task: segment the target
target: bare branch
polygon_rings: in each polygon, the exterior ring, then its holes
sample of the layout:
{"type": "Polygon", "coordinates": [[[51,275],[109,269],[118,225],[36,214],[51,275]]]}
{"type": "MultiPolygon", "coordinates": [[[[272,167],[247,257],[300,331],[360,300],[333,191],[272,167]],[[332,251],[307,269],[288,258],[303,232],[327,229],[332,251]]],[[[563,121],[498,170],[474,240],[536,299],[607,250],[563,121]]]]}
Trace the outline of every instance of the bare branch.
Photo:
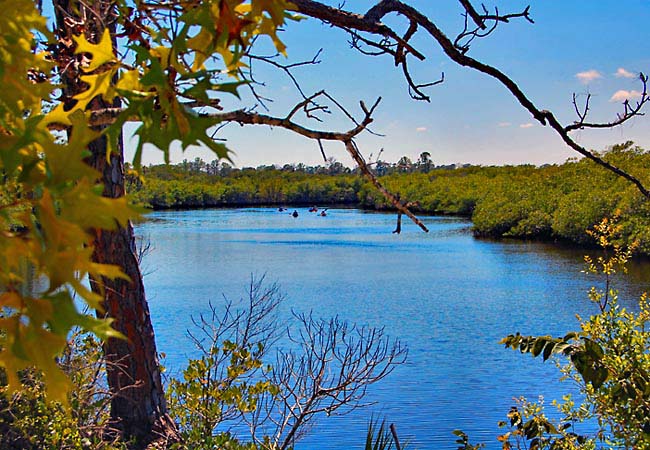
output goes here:
{"type": "MultiPolygon", "coordinates": [[[[561,126],[552,112],[538,108],[511,78],[496,68],[466,55],[466,47],[453,42],[427,17],[414,8],[397,0],[381,0],[363,16],[328,6],[312,0],[295,0],[293,3],[299,13],[316,18],[351,33],[354,44],[362,42],[392,56],[397,64],[401,65],[412,97],[421,100],[430,100],[420,89],[442,83],[444,76],[434,82],[423,84],[416,84],[410,75],[407,60],[408,53],[422,60],[425,56],[412,47],[409,42],[417,30],[422,30],[436,41],[446,55],[459,65],[467,67],[490,76],[506,87],[516,99],[540,124],[551,127],[569,147],[596,163],[633,183],[646,198],[650,198],[650,192],[638,178],[604,160],[598,155],[577,143],[569,134],[573,130],[587,128],[609,128],[623,124],[633,117],[642,115],[642,109],[650,99],[647,93],[647,76],[640,74],[643,85],[643,93],[640,100],[633,105],[628,101],[623,103],[624,111],[613,121],[605,123],[586,122],[589,105],[589,97],[583,109],[579,109],[574,98],[574,104],[579,120],[568,126],[561,126]],[[402,36],[380,21],[391,12],[408,18],[409,27],[402,36]],[[378,43],[362,36],[358,33],[368,33],[382,38],[378,43]]],[[[322,92],[306,98],[284,119],[242,110],[211,115],[225,122],[237,122],[241,124],[260,124],[281,127],[315,140],[333,140],[342,142],[360,166],[361,170],[375,185],[379,184],[367,165],[358,156],[352,139],[367,128],[372,121],[371,115],[366,113],[362,121],[354,122],[356,126],[347,132],[330,132],[313,130],[298,124],[291,119],[301,109],[307,117],[319,120],[317,112],[330,112],[326,107],[315,102],[317,95],[327,95],[322,92]]],[[[477,25],[478,29],[470,39],[490,32],[486,22],[503,23],[515,18],[522,17],[532,22],[528,7],[521,12],[512,14],[488,13],[485,7],[482,14],[478,13],[468,1],[461,1],[467,14],[477,25]]],[[[115,116],[116,110],[107,109],[95,112],[91,123],[105,123],[115,116]]],[[[391,202],[400,211],[399,203],[392,198],[391,202]]]]}
{"type": "MultiPolygon", "coordinates": [[[[271,116],[250,111],[240,110],[228,112],[201,113],[201,115],[218,119],[221,124],[233,122],[243,125],[265,125],[283,128],[317,141],[322,155],[327,160],[322,145],[322,141],[338,141],[344,144],[346,149],[364,175],[391,203],[399,212],[406,215],[424,231],[428,233],[428,228],[418,218],[381,184],[369,167],[353,140],[364,131],[370,131],[368,127],[373,121],[372,116],[382,98],[377,99],[370,108],[360,101],[360,107],[363,112],[362,120],[358,120],[337,101],[324,91],[319,91],[295,105],[284,118],[271,116]],[[329,108],[316,102],[317,98],[322,96],[333,102],[356,126],[345,132],[322,131],[308,128],[294,121],[293,118],[301,109],[308,118],[320,120],[314,113],[319,111],[329,113],[329,108]]],[[[92,124],[111,124],[123,110],[119,108],[107,108],[102,110],[93,112],[91,119],[92,124]]],[[[57,125],[52,125],[51,129],[59,129],[57,125]]]]}
{"type": "Polygon", "coordinates": [[[458,0],[465,9],[467,13],[472,19],[475,23],[480,29],[487,29],[485,22],[483,18],[475,9],[469,0],[458,0]]]}
{"type": "Polygon", "coordinates": [[[586,97],[584,106],[582,110],[579,109],[577,102],[577,96],[574,92],[572,98],[572,102],[575,111],[580,120],[575,123],[584,123],[584,122],[589,110],[589,105],[591,97],[591,94],[587,94],[586,97]]]}
{"type": "Polygon", "coordinates": [[[363,157],[352,140],[345,141],[346,148],[360,168],[362,172],[369,180],[391,203],[397,210],[399,214],[405,214],[417,225],[425,232],[429,231],[427,227],[405,206],[400,202],[399,198],[394,195],[385,188],[374,175],[366,163],[363,157]]]}
{"type": "Polygon", "coordinates": [[[500,23],[509,23],[510,19],[523,18],[531,23],[535,23],[530,16],[530,8],[528,5],[523,11],[515,13],[501,14],[496,6],[493,14],[489,13],[486,7],[482,4],[483,14],[479,14],[469,0],[459,0],[465,10],[464,15],[465,19],[463,31],[459,33],[454,42],[455,46],[464,53],[468,51],[471,43],[474,39],[486,37],[494,32],[500,23]],[[475,23],[476,27],[470,27],[469,18],[475,23]],[[493,22],[489,27],[486,22],[493,22]]]}
{"type": "Polygon", "coordinates": [[[296,6],[296,10],[301,13],[318,19],[343,29],[347,28],[369,33],[381,35],[391,38],[400,43],[411,53],[417,58],[421,60],[425,59],[424,55],[412,47],[408,42],[404,42],[393,30],[380,22],[381,18],[385,15],[384,11],[385,7],[392,3],[392,0],[383,0],[368,11],[364,17],[360,15],[325,5],[321,3],[309,0],[299,0],[291,2],[296,6]]]}
{"type": "Polygon", "coordinates": [[[587,150],[575,142],[568,134],[557,120],[551,112],[545,111],[549,124],[560,136],[567,145],[579,153],[610,171],[634,184],[637,188],[645,197],[650,199],[650,193],[640,180],[627,172],[611,164],[592,152],[587,150]]]}
{"type": "Polygon", "coordinates": [[[264,276],[258,277],[251,275],[246,298],[237,303],[232,302],[226,299],[225,306],[217,308],[210,303],[210,313],[191,318],[196,328],[186,332],[201,355],[199,360],[191,360],[188,367],[200,372],[200,379],[171,380],[172,395],[169,400],[174,403],[177,416],[189,418],[207,434],[212,434],[217,426],[229,422],[237,424],[244,422],[246,412],[229,399],[215,394],[226,392],[231,388],[242,389],[243,395],[257,397],[259,393],[249,390],[248,386],[258,381],[264,376],[261,362],[279,338],[280,328],[278,324],[278,307],[284,298],[276,283],[266,284],[264,276]],[[195,385],[192,389],[200,388],[200,393],[188,394],[188,383],[195,385]],[[251,358],[261,364],[249,364],[247,358],[251,358]],[[231,370],[238,365],[245,370],[231,370]],[[190,400],[187,395],[194,396],[190,400]]]}
{"type": "Polygon", "coordinates": [[[393,48],[398,46],[389,39],[385,38],[377,42],[376,42],[363,36],[351,29],[345,30],[350,34],[351,38],[349,42],[351,47],[363,54],[369,56],[379,56],[384,54],[388,54],[396,58],[398,53],[393,48]],[[377,51],[371,51],[365,50],[361,44],[363,44],[377,49],[377,51]]]}
{"type": "Polygon", "coordinates": [[[327,156],[326,156],[322,142],[322,140],[320,139],[317,140],[319,147],[320,151],[323,158],[324,162],[327,162],[327,156]]]}
{"type": "Polygon", "coordinates": [[[406,58],[400,63],[403,69],[403,73],[406,80],[408,84],[409,91],[409,95],[415,100],[423,100],[429,102],[431,98],[420,90],[427,87],[435,86],[444,82],[444,72],[442,72],[440,79],[436,80],[437,81],[421,84],[416,84],[413,80],[408,69],[407,62],[406,58]]]}
{"type": "Polygon", "coordinates": [[[247,56],[251,62],[249,65],[249,74],[252,78],[252,60],[260,61],[273,66],[284,72],[290,79],[304,100],[307,98],[298,80],[293,73],[292,69],[299,67],[310,65],[316,65],[320,63],[319,57],[322,52],[322,48],[320,48],[311,60],[303,61],[295,63],[283,64],[276,60],[279,54],[275,54],[270,56],[248,54],[247,56]]]}
{"type": "MultiPolygon", "coordinates": [[[[607,128],[621,124],[640,113],[641,108],[647,101],[645,90],[647,78],[641,74],[641,79],[644,84],[644,94],[641,100],[633,107],[628,102],[624,103],[624,113],[620,115],[617,120],[607,124],[595,124],[583,122],[579,125],[574,124],[567,127],[560,125],[552,112],[538,108],[524,93],[514,81],[498,69],[468,56],[465,49],[454,44],[431,20],[416,9],[397,0],[381,0],[364,15],[354,14],[346,11],[338,10],[312,0],[293,0],[298,12],[324,21],[344,30],[354,30],[394,39],[401,43],[404,39],[396,40],[397,33],[381,21],[387,14],[394,13],[407,17],[410,24],[415,23],[435,40],[447,56],[453,61],[462,66],[468,67],[485,74],[499,81],[533,117],[537,121],[544,126],[550,126],[569,147],[596,163],[633,183],[646,198],[650,198],[650,192],[638,178],[611,164],[579,144],[568,135],[569,131],[580,128],[607,128]]],[[[529,7],[521,13],[512,15],[482,14],[483,21],[492,20],[498,22],[506,22],[514,17],[523,17],[532,22],[529,16],[529,7]]],[[[409,52],[415,54],[412,49],[408,48],[409,52]]]]}
{"type": "Polygon", "coordinates": [[[428,233],[428,228],[406,207],[402,204],[396,196],[391,193],[383,186],[372,172],[354,142],[354,138],[366,129],[373,120],[371,116],[378,105],[381,97],[369,109],[361,102],[361,107],[364,112],[363,120],[354,122],[358,124],[352,129],[346,132],[319,131],[307,128],[290,120],[296,108],[284,119],[240,110],[230,113],[218,114],[222,121],[230,121],[245,124],[253,124],[275,126],[287,129],[314,140],[319,141],[325,140],[342,142],[350,155],[357,164],[360,170],[366,177],[391,203],[398,211],[407,216],[424,231],[428,233]]]}
{"type": "Polygon", "coordinates": [[[352,325],[336,317],[328,320],[316,319],[310,314],[294,314],[299,324],[298,330],[289,336],[296,346],[295,350],[278,352],[271,377],[272,383],[281,389],[275,397],[268,397],[258,406],[266,412],[265,417],[277,428],[273,434],[274,448],[287,449],[304,434],[316,416],[323,413],[327,415],[348,413],[354,409],[367,405],[362,402],[368,386],[382,379],[391,373],[395,367],[405,361],[407,351],[399,341],[389,339],[381,328],[352,325]]]}
{"type": "Polygon", "coordinates": [[[624,108],[623,112],[618,114],[616,119],[610,122],[602,123],[594,123],[586,122],[586,117],[589,110],[589,105],[590,95],[588,95],[582,112],[579,111],[576,103],[576,94],[573,95],[573,104],[579,119],[572,124],[564,127],[564,132],[570,132],[578,129],[593,128],[612,128],[621,125],[633,117],[638,116],[643,116],[642,108],[650,101],[650,96],[647,89],[648,76],[640,73],[639,78],[643,86],[640,99],[634,106],[630,104],[630,100],[626,100],[622,103],[624,108]]]}

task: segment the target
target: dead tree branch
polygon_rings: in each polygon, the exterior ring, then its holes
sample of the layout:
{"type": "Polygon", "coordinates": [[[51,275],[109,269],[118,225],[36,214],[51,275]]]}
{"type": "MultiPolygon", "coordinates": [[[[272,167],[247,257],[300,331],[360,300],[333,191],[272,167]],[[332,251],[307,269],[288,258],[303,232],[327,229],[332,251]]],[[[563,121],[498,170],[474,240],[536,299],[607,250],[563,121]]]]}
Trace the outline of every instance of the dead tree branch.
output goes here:
{"type": "MultiPolygon", "coordinates": [[[[568,133],[574,129],[587,128],[607,128],[617,126],[636,116],[641,115],[641,109],[647,101],[646,93],[634,108],[627,101],[624,105],[624,113],[615,120],[607,124],[595,124],[581,121],[577,124],[566,126],[561,125],[552,112],[537,107],[520,88],[517,83],[500,70],[467,55],[465,49],[456,45],[433,21],[416,9],[398,0],[381,0],[362,15],[334,8],[312,0],[293,0],[297,12],[325,22],[343,30],[366,33],[394,41],[419,59],[425,58],[420,52],[416,52],[410,44],[394,30],[382,22],[383,18],[392,13],[406,17],[410,24],[409,29],[415,24],[435,41],[449,58],[459,65],[470,68],[493,78],[503,85],[528,112],[542,125],[551,127],[569,147],[599,165],[626,179],[635,185],[641,194],[650,199],[650,192],[638,178],[606,161],[596,154],[577,143],[568,133]]],[[[532,22],[528,7],[521,13],[511,15],[487,14],[480,15],[473,9],[468,1],[462,1],[465,11],[477,23],[480,30],[487,20],[493,20],[497,22],[507,22],[514,17],[523,17],[532,22]]],[[[644,84],[644,94],[647,77],[642,74],[641,79],[644,84]]]]}
{"type": "Polygon", "coordinates": [[[236,303],[226,299],[223,307],[218,308],[209,303],[210,313],[191,318],[195,329],[187,331],[188,336],[201,355],[199,360],[190,360],[188,367],[200,372],[200,392],[192,394],[188,383],[195,383],[195,379],[189,380],[185,377],[172,380],[170,400],[175,407],[176,419],[182,422],[192,421],[207,436],[212,435],[217,427],[232,424],[236,425],[243,422],[245,412],[226,396],[214,395],[223,393],[231,389],[241,389],[243,395],[255,397],[260,394],[247,390],[247,386],[251,385],[263,377],[261,365],[247,365],[245,354],[260,362],[277,341],[281,331],[278,325],[278,307],[284,298],[277,284],[265,282],[264,276],[258,277],[251,275],[246,298],[236,303]],[[245,371],[231,371],[232,367],[247,366],[245,371]]]}
{"type": "Polygon", "coordinates": [[[307,431],[314,418],[324,414],[344,414],[365,405],[362,401],[368,387],[387,376],[406,359],[407,349],[397,340],[390,339],[381,328],[353,325],[338,318],[328,319],[316,319],[310,314],[294,314],[296,326],[281,329],[278,319],[278,310],[283,298],[275,284],[267,285],[260,279],[251,278],[247,298],[239,304],[228,302],[221,310],[210,306],[210,312],[193,320],[196,327],[189,335],[201,354],[201,364],[194,364],[199,360],[190,361],[193,377],[189,380],[186,372],[182,380],[172,380],[172,395],[170,399],[174,404],[178,419],[188,419],[207,436],[223,431],[226,427],[244,424],[250,427],[252,440],[261,448],[287,449],[307,431]],[[237,403],[213,394],[226,391],[232,386],[243,388],[245,393],[256,407],[245,411],[233,406],[237,403]],[[227,349],[232,347],[244,350],[262,364],[251,364],[244,373],[230,370],[237,361],[227,349]],[[286,332],[290,349],[276,351],[273,365],[265,366],[279,334],[286,332]],[[274,389],[248,389],[257,381],[270,383],[274,389]]]}
{"type": "Polygon", "coordinates": [[[461,52],[466,53],[469,49],[471,44],[474,39],[487,37],[494,32],[500,23],[509,23],[511,19],[523,18],[529,22],[534,23],[530,15],[530,8],[528,5],[522,12],[514,13],[501,14],[498,8],[494,7],[494,13],[490,13],[486,7],[482,4],[483,14],[478,13],[469,0],[458,0],[466,11],[463,15],[465,19],[463,29],[455,39],[454,44],[461,52]],[[472,27],[470,24],[470,17],[476,26],[472,27]],[[492,22],[490,26],[486,24],[492,22]]]}
{"type": "Polygon", "coordinates": [[[631,104],[629,98],[622,103],[623,107],[623,112],[618,114],[615,120],[609,122],[597,123],[587,122],[586,119],[589,109],[589,104],[591,97],[590,93],[587,95],[584,106],[581,111],[577,104],[577,98],[575,94],[573,96],[573,105],[579,120],[570,125],[564,127],[565,132],[569,132],[580,129],[591,128],[612,128],[621,125],[632,118],[638,116],[643,116],[642,108],[650,101],[650,96],[647,89],[648,77],[640,72],[639,77],[642,84],[642,91],[640,95],[640,99],[633,105],[631,104]]]}
{"type": "Polygon", "coordinates": [[[259,61],[270,65],[280,70],[286,74],[303,99],[306,99],[307,97],[299,81],[293,73],[293,69],[300,67],[320,64],[321,60],[319,59],[323,49],[319,49],[311,60],[302,61],[294,63],[286,64],[276,61],[281,54],[267,55],[262,55],[248,54],[249,64],[248,75],[252,80],[253,74],[253,61],[259,61]]]}
{"type": "MultiPolygon", "coordinates": [[[[363,101],[359,102],[363,115],[361,120],[356,119],[344,106],[325,91],[320,91],[310,96],[306,97],[294,106],[285,117],[277,117],[246,110],[239,110],[227,112],[204,112],[199,115],[216,119],[222,124],[235,123],[242,125],[264,125],[283,128],[316,141],[325,161],[326,157],[322,144],[323,141],[337,141],[342,143],[363,174],[391,203],[399,213],[407,215],[410,219],[424,231],[428,233],[428,228],[406,207],[391,193],[382,185],[369,167],[354,141],[357,136],[365,131],[376,134],[367,127],[374,121],[372,116],[381,100],[380,96],[369,109],[363,101]],[[344,132],[323,131],[309,128],[299,123],[293,119],[301,110],[306,118],[321,122],[320,113],[330,114],[331,112],[327,105],[319,101],[321,97],[335,105],[355,126],[349,130],[344,132]]],[[[91,112],[90,123],[94,125],[113,123],[124,110],[120,108],[107,108],[91,112]]],[[[217,100],[203,105],[198,101],[192,101],[185,107],[210,107],[217,110],[220,106],[217,100]]],[[[65,127],[53,124],[50,129],[65,129],[65,127]]]]}
{"type": "MultiPolygon", "coordinates": [[[[371,107],[367,108],[364,102],[360,102],[360,107],[364,114],[362,120],[354,120],[355,127],[345,132],[320,131],[308,128],[292,120],[295,114],[302,109],[307,116],[312,116],[313,111],[309,108],[316,96],[326,96],[325,92],[319,92],[296,105],[286,117],[282,118],[241,110],[228,113],[219,113],[211,116],[217,117],[223,122],[234,122],[243,125],[265,125],[283,128],[294,132],[305,137],[315,140],[320,143],[324,141],[337,141],[343,143],[346,149],[366,178],[388,199],[398,212],[406,215],[424,231],[428,233],[428,228],[406,207],[400,202],[398,198],[387,190],[377,178],[369,167],[354,141],[359,134],[366,130],[373,120],[372,115],[382,98],[377,99],[371,107]]],[[[346,116],[351,117],[350,113],[346,111],[346,116]]],[[[337,106],[342,107],[337,102],[337,106]]]]}
{"type": "Polygon", "coordinates": [[[362,401],[368,387],[390,374],[396,366],[404,362],[407,352],[400,342],[389,339],[382,328],[351,325],[337,318],[327,320],[315,319],[311,314],[294,314],[299,324],[298,332],[290,335],[290,339],[297,346],[295,350],[278,352],[271,376],[272,383],[279,387],[280,392],[274,397],[267,396],[258,406],[265,413],[257,415],[274,424],[272,439],[276,449],[283,450],[289,448],[306,432],[315,417],[324,413],[328,415],[345,414],[359,407],[366,406],[362,401]]]}
{"type": "MultiPolygon", "coordinates": [[[[623,112],[610,122],[599,123],[586,121],[589,110],[589,96],[582,110],[577,105],[576,96],[573,103],[579,119],[568,125],[560,124],[553,112],[537,107],[521,89],[516,82],[500,70],[467,55],[467,43],[461,44],[458,38],[455,43],[430,19],[416,9],[398,0],[380,0],[363,15],[332,7],[313,0],[294,0],[295,9],[298,13],[317,19],[348,32],[352,38],[351,44],[361,50],[362,43],[376,50],[365,54],[388,54],[393,57],[396,65],[401,66],[412,97],[421,100],[431,99],[421,89],[443,82],[444,78],[430,83],[419,84],[413,80],[408,64],[408,55],[423,60],[426,56],[411,45],[412,38],[421,31],[434,40],[448,57],[458,65],[470,68],[493,78],[505,87],[526,110],[541,124],[554,130],[570,148],[599,165],[634,184],[643,196],[650,199],[650,192],[639,178],[613,165],[594,152],[579,144],[570,134],[574,130],[592,128],[609,128],[621,125],[634,117],[643,115],[642,109],[650,99],[647,90],[648,76],[640,74],[643,90],[639,101],[633,104],[628,100],[623,103],[623,112]],[[381,21],[390,14],[400,15],[408,19],[408,28],[401,34],[381,21]],[[374,36],[380,40],[371,39],[366,36],[374,36]]],[[[317,141],[322,152],[322,141],[340,141],[368,179],[384,193],[396,209],[407,215],[425,231],[426,227],[383,188],[366,163],[354,143],[354,138],[368,127],[372,120],[371,114],[375,104],[368,113],[362,103],[364,114],[363,120],[357,121],[338,103],[322,91],[312,96],[303,96],[303,100],[284,118],[261,114],[248,110],[212,113],[206,113],[226,124],[230,122],[281,127],[317,141]],[[302,111],[306,117],[320,121],[319,113],[329,113],[328,108],[316,101],[318,97],[326,98],[337,106],[356,125],[347,132],[318,131],[299,124],[292,119],[297,112],[302,111]]],[[[533,23],[528,7],[518,13],[502,14],[497,10],[492,14],[484,7],[482,13],[478,12],[468,0],[459,0],[463,8],[466,21],[464,33],[468,40],[483,36],[499,23],[506,23],[515,18],[523,18],[533,23]],[[470,19],[476,26],[473,32],[469,23],[470,19]]],[[[109,108],[92,113],[91,124],[110,124],[120,112],[118,108],[109,108]]],[[[189,108],[200,106],[194,100],[184,105],[189,108]]],[[[292,66],[279,67],[284,70],[290,70],[292,66]]]]}

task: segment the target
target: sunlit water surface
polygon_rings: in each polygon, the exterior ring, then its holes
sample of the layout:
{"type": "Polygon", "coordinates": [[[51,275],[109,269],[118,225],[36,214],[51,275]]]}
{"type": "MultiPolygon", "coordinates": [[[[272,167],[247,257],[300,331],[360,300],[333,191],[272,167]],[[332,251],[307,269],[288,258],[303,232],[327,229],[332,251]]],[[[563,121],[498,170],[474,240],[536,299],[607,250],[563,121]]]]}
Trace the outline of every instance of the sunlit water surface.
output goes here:
{"type": "MultiPolygon", "coordinates": [[[[401,235],[392,234],[396,216],[349,209],[328,210],[326,218],[300,209],[298,219],[270,208],[155,212],[135,232],[150,239],[153,249],[144,262],[145,280],[159,351],[165,353],[168,372],[177,374],[188,358],[198,356],[185,333],[192,326],[191,317],[207,311],[209,300],[218,305],[224,296],[234,299],[244,296],[251,273],[267,274],[267,279],[278,282],[287,297],[280,314],[290,321],[291,311],[313,312],[319,317],[339,316],[355,323],[385,327],[386,333],[401,340],[409,349],[408,361],[370,390],[366,399],[377,404],[341,417],[323,417],[309,435],[297,443],[296,449],[362,449],[368,421],[373,414],[395,424],[401,440],[410,442],[410,449],[455,449],[453,429],[463,429],[474,442],[487,442],[487,448],[500,448],[494,437],[501,432],[496,423],[503,420],[515,397],[523,395],[534,399],[543,394],[548,405],[571,387],[559,382],[556,367],[503,348],[497,342],[509,333],[562,335],[578,326],[575,314],[587,315],[596,312],[585,293],[596,280],[583,274],[582,251],[548,244],[507,241],[498,242],[473,239],[468,220],[446,217],[423,217],[430,231],[427,235],[406,221],[401,235]]],[[[648,265],[637,263],[618,285],[626,305],[634,307],[634,300],[648,285],[648,265]]]]}

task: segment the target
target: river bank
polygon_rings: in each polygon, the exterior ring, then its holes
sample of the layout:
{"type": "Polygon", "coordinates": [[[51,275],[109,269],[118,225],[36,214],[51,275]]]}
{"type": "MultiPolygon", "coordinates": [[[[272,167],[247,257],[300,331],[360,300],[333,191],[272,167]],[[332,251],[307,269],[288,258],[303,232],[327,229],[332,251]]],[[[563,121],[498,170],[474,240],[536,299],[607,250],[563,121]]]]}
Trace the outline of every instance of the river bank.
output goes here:
{"type": "MultiPolygon", "coordinates": [[[[586,160],[572,160],[562,164],[537,167],[531,165],[490,167],[468,166],[449,168],[421,168],[389,171],[379,179],[391,192],[398,193],[404,202],[413,202],[412,210],[419,214],[442,216],[453,215],[471,219],[475,236],[494,238],[511,238],[571,243],[581,246],[591,246],[592,238],[585,232],[603,218],[618,215],[621,226],[619,244],[638,242],[638,254],[650,255],[650,208],[647,201],[626,181],[586,160]]],[[[157,166],[145,169],[145,181],[131,180],[129,191],[134,200],[155,210],[174,209],[223,208],[268,206],[298,208],[316,205],[327,208],[344,207],[380,211],[391,210],[392,206],[370,183],[350,170],[332,173],[269,168],[236,170],[231,168],[227,173],[191,171],[178,166],[157,166]]],[[[650,156],[640,149],[629,145],[614,148],[604,156],[612,163],[629,171],[642,178],[650,175],[650,156]]]]}

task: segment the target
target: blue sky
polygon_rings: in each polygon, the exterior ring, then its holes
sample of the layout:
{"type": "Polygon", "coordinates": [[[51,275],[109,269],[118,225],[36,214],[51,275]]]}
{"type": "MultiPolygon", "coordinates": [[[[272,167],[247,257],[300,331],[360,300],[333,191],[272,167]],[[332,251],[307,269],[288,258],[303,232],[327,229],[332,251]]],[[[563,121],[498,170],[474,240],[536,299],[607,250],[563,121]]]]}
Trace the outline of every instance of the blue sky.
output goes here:
{"type": "MultiPolygon", "coordinates": [[[[287,45],[290,61],[309,59],[322,47],[321,64],[297,69],[295,73],[307,94],[324,89],[353,111],[358,111],[358,100],[372,103],[378,96],[383,97],[371,129],[385,137],[366,134],[357,139],[360,149],[367,156],[383,149],[382,160],[397,161],[403,154],[415,160],[422,151],[429,151],[435,164],[464,163],[484,164],[555,163],[578,155],[567,148],[553,131],[538,124],[499,83],[482,74],[456,65],[445,57],[434,42],[424,34],[415,40],[416,47],[428,57],[424,62],[410,64],[414,77],[423,82],[436,80],[444,70],[445,82],[426,91],[431,97],[431,103],[414,101],[410,98],[400,70],[395,68],[390,57],[367,57],[349,48],[346,35],[313,19],[288,25],[282,37],[287,45]]],[[[542,0],[528,2],[510,1],[486,2],[487,6],[499,5],[500,11],[517,11],[530,4],[535,25],[522,20],[502,25],[489,38],[473,43],[470,55],[500,69],[517,82],[539,108],[552,110],[564,124],[576,119],[571,102],[572,94],[592,94],[590,120],[609,121],[621,110],[620,99],[642,89],[637,77],[639,71],[650,72],[650,53],[648,49],[650,0],[609,1],[542,0]]],[[[234,153],[232,158],[239,167],[293,163],[320,164],[322,160],[317,143],[283,130],[229,125],[220,133],[234,153]]],[[[598,150],[626,140],[632,140],[650,151],[650,117],[639,117],[616,129],[578,131],[574,136],[581,145],[598,150]]],[[[259,92],[274,99],[268,113],[283,116],[300,99],[290,80],[276,69],[259,67],[258,77],[267,83],[259,92]]],[[[454,0],[413,0],[408,2],[428,15],[452,38],[463,28],[459,3],[454,0]]],[[[323,123],[304,123],[320,129],[343,130],[351,128],[344,118],[334,114],[323,123]]],[[[174,162],[199,156],[206,160],[215,159],[208,150],[191,149],[182,154],[178,150],[171,153],[174,162]]],[[[326,153],[347,165],[353,165],[341,144],[326,145],[326,153]]],[[[375,3],[369,0],[348,0],[345,8],[362,13],[375,3]]],[[[161,152],[148,148],[143,159],[144,164],[161,162],[161,152]]],[[[401,22],[396,17],[389,22],[399,28],[401,22]]]]}

